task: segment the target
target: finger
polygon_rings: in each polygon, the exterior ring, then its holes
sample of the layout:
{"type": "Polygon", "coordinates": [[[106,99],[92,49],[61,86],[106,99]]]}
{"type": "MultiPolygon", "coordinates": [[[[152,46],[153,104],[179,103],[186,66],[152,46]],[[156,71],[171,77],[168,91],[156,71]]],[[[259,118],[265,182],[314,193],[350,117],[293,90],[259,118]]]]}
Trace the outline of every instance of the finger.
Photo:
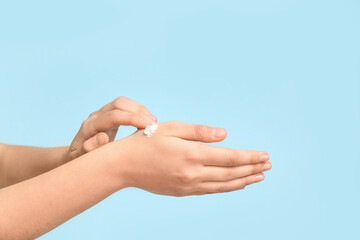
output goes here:
{"type": "Polygon", "coordinates": [[[258,163],[268,161],[270,157],[269,157],[268,153],[262,151],[248,150],[233,149],[215,146],[210,146],[205,144],[199,143],[192,143],[191,147],[189,147],[189,154],[188,158],[194,160],[203,164],[203,165],[210,166],[232,167],[258,163]]]}
{"type": "Polygon", "coordinates": [[[265,171],[270,170],[271,168],[271,163],[268,161],[264,163],[251,164],[242,166],[232,167],[224,167],[206,166],[202,168],[201,179],[204,181],[228,181],[240,178],[265,171]]]}
{"type": "Polygon", "coordinates": [[[257,174],[256,174],[237,179],[229,181],[223,182],[204,182],[199,184],[197,188],[197,191],[201,191],[205,192],[214,193],[228,192],[238,190],[244,189],[246,186],[264,180],[264,174],[260,173],[259,173],[257,174]]]}
{"type": "Polygon", "coordinates": [[[130,125],[139,128],[144,128],[148,125],[152,124],[152,120],[146,116],[127,112],[116,109],[105,113],[98,116],[99,117],[90,118],[84,121],[83,126],[82,124],[81,130],[85,139],[87,139],[93,136],[99,132],[104,132],[109,130],[120,125],[130,125]]]}
{"type": "Polygon", "coordinates": [[[157,120],[146,107],[139,103],[135,101],[125,97],[121,96],[122,97],[119,97],[113,101],[105,105],[100,109],[94,113],[95,117],[103,113],[117,109],[120,110],[135,113],[144,114],[150,116],[154,122],[157,122],[157,120]]]}
{"type": "Polygon", "coordinates": [[[83,143],[83,148],[85,152],[89,152],[104,145],[109,142],[109,138],[107,134],[103,132],[99,132],[94,136],[83,143]]]}
{"type": "Polygon", "coordinates": [[[195,124],[191,124],[174,121],[170,121],[162,124],[162,128],[164,128],[166,132],[165,135],[173,136],[187,140],[199,141],[204,142],[218,142],[224,140],[227,134],[225,129],[221,128],[216,128],[204,125],[195,124]]]}
{"type": "Polygon", "coordinates": [[[91,151],[104,145],[108,143],[109,142],[109,138],[107,134],[103,132],[99,132],[94,136],[84,142],[81,147],[76,150],[73,152],[72,153],[72,159],[76,158],[91,151]]]}
{"type": "Polygon", "coordinates": [[[191,196],[194,195],[201,195],[210,194],[206,192],[202,192],[200,191],[198,192],[194,192],[183,194],[177,195],[177,197],[191,196]]]}

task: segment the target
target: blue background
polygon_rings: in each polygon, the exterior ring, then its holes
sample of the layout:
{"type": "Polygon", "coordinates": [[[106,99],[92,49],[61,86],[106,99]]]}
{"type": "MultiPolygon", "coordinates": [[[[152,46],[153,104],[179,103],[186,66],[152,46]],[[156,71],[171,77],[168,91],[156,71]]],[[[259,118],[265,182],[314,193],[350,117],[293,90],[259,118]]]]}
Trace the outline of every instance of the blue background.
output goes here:
{"type": "MultiPolygon", "coordinates": [[[[174,120],[223,127],[229,131],[227,139],[217,145],[235,148],[266,150],[270,153],[274,169],[266,174],[266,181],[236,192],[206,196],[179,198],[154,195],[138,189],[124,189],[40,238],[43,239],[359,239],[360,190],[358,177],[360,136],[360,2],[356,0],[320,0],[188,1],[14,1],[0,1],[0,141],[10,144],[53,146],[69,144],[83,121],[90,113],[119,96],[126,96],[142,103],[151,110],[160,122],[174,120]]],[[[122,127],[119,136],[123,137],[133,132],[134,128],[122,127]]]]}

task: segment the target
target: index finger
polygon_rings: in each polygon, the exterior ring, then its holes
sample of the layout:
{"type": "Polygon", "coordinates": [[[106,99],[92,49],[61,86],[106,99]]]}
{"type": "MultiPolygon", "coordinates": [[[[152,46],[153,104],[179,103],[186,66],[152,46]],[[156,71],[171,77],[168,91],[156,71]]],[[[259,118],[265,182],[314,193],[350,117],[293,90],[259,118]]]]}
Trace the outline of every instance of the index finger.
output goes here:
{"type": "MultiPolygon", "coordinates": [[[[96,116],[106,112],[111,111],[116,109],[129,112],[136,113],[143,113],[148,115],[153,116],[149,110],[143,105],[133,100],[122,96],[105,105],[97,111],[92,114],[96,116]]],[[[153,121],[156,121],[156,118],[154,117],[153,121]]]]}
{"type": "Polygon", "coordinates": [[[263,151],[249,150],[233,149],[221,147],[207,145],[199,143],[193,143],[198,145],[194,151],[196,152],[192,157],[204,165],[209,166],[238,166],[257,163],[264,162],[268,161],[270,157],[267,153],[263,151]]]}
{"type": "Polygon", "coordinates": [[[80,130],[86,140],[100,132],[105,132],[110,130],[121,125],[130,125],[139,128],[144,128],[148,125],[152,124],[152,120],[146,116],[138,115],[124,111],[118,110],[116,109],[105,113],[97,117],[90,118],[84,121],[82,125],[80,130]]]}

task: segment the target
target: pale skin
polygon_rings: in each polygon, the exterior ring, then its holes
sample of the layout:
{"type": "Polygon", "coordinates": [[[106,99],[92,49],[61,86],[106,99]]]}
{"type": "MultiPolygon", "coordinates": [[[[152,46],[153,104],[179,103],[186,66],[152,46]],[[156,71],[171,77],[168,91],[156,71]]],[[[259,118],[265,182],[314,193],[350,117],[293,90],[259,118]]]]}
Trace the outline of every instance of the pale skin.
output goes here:
{"type": "Polygon", "coordinates": [[[264,177],[262,172],[270,169],[269,155],[265,152],[233,149],[212,146],[201,143],[222,141],[226,136],[226,130],[202,125],[196,125],[172,121],[159,124],[158,130],[149,138],[144,135],[143,128],[157,120],[142,105],[124,110],[119,101],[128,106],[132,100],[122,98],[107,105],[92,114],[83,124],[70,147],[50,148],[35,148],[0,144],[0,185],[4,188],[0,189],[0,239],[33,239],[49,231],[89,208],[115,192],[128,187],[137,187],[156,194],[176,196],[201,195],[239,190],[250,184],[262,181],[264,177]],[[132,135],[113,142],[119,125],[132,125],[139,128],[132,135]],[[26,160],[25,166],[21,165],[26,160]]]}

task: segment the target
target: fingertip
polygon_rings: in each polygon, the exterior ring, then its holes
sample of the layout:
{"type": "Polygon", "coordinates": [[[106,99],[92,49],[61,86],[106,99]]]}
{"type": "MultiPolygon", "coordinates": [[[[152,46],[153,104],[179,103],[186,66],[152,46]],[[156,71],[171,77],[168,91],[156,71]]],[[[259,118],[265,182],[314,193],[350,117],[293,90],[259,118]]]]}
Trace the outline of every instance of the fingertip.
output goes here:
{"type": "Polygon", "coordinates": [[[269,154],[266,152],[262,152],[261,151],[259,160],[262,162],[268,161],[270,158],[269,154]]]}
{"type": "Polygon", "coordinates": [[[147,125],[151,125],[150,124],[142,123],[135,126],[137,129],[145,129],[147,125]]]}
{"type": "Polygon", "coordinates": [[[254,182],[259,182],[264,180],[265,179],[265,175],[262,173],[258,173],[260,174],[256,174],[254,178],[254,182]]]}
{"type": "Polygon", "coordinates": [[[224,140],[227,136],[227,131],[224,127],[223,129],[225,133],[223,138],[224,140]]]}
{"type": "Polygon", "coordinates": [[[109,141],[109,137],[106,133],[102,132],[100,133],[96,136],[96,141],[98,146],[101,146],[107,144],[109,141]]]}
{"type": "Polygon", "coordinates": [[[212,132],[212,136],[218,141],[221,141],[225,139],[227,135],[227,133],[226,129],[222,128],[213,128],[212,132]]]}
{"type": "Polygon", "coordinates": [[[266,161],[262,168],[262,171],[267,171],[271,169],[272,167],[272,165],[270,161],[266,161]]]}
{"type": "Polygon", "coordinates": [[[150,117],[154,123],[157,123],[157,119],[154,115],[150,113],[150,117]]]}
{"type": "Polygon", "coordinates": [[[141,116],[143,116],[143,118],[147,119],[153,124],[157,122],[157,118],[147,109],[144,106],[144,112],[141,113],[141,116]]]}
{"type": "Polygon", "coordinates": [[[138,121],[133,125],[139,129],[143,129],[147,127],[146,126],[155,124],[154,123],[154,121],[148,116],[144,116],[139,118],[139,121],[138,121]]]}

